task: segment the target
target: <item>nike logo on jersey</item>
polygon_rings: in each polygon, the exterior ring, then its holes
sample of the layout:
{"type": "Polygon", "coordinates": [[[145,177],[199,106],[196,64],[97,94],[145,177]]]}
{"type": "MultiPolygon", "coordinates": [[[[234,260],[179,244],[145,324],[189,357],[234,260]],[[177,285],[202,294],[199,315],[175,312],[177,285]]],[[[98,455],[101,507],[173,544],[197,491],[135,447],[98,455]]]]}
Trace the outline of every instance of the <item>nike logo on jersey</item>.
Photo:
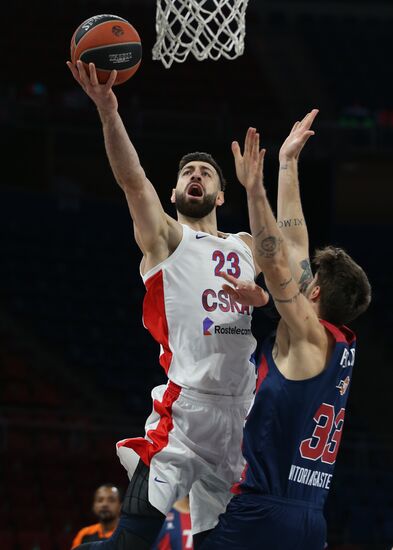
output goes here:
{"type": "Polygon", "coordinates": [[[154,481],[158,482],[159,483],[168,483],[167,481],[161,480],[156,476],[155,475],[154,481]]]}
{"type": "Polygon", "coordinates": [[[203,235],[197,234],[196,237],[196,239],[201,239],[206,237],[209,235],[203,235]]]}

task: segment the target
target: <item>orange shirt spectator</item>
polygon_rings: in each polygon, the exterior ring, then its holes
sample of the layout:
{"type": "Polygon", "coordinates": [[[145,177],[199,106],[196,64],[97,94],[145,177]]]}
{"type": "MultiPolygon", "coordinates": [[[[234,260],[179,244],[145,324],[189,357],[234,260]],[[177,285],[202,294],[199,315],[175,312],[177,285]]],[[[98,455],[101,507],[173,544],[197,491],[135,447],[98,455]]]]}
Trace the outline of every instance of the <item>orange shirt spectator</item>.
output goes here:
{"type": "Polygon", "coordinates": [[[104,484],[95,491],[93,502],[93,512],[99,520],[99,523],[82,528],[76,535],[72,543],[71,550],[79,545],[84,543],[102,540],[110,537],[117,526],[121,511],[121,499],[119,489],[111,484],[104,484]]]}

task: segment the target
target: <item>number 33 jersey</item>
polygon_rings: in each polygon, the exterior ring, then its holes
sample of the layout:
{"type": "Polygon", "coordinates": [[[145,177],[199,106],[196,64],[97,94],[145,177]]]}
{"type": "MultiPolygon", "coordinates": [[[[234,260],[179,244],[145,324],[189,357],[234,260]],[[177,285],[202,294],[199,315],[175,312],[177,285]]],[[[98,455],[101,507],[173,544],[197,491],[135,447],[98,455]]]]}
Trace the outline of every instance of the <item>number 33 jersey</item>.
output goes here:
{"type": "Polygon", "coordinates": [[[144,325],[160,345],[160,361],[170,380],[183,387],[195,389],[201,392],[225,395],[251,395],[255,388],[255,367],[253,358],[256,342],[251,332],[251,319],[252,307],[242,305],[234,301],[221,287],[225,280],[218,273],[225,272],[237,278],[254,281],[255,271],[251,250],[238,235],[229,234],[225,239],[202,232],[196,232],[183,224],[183,234],[181,242],[173,254],[145,274],[142,278],[147,288],[143,306],[143,319],[144,325]]]}
{"type": "Polygon", "coordinates": [[[280,498],[292,499],[323,507],[330,485],[342,434],[345,412],[355,355],[355,335],[346,327],[338,328],[325,321],[320,321],[333,336],[335,343],[329,363],[323,372],[312,378],[298,381],[288,380],[280,372],[276,366],[272,356],[272,349],[275,337],[267,339],[262,350],[262,358],[259,368],[255,399],[246,421],[243,442],[243,454],[247,463],[240,482],[233,487],[233,493],[253,492],[280,498]]]}

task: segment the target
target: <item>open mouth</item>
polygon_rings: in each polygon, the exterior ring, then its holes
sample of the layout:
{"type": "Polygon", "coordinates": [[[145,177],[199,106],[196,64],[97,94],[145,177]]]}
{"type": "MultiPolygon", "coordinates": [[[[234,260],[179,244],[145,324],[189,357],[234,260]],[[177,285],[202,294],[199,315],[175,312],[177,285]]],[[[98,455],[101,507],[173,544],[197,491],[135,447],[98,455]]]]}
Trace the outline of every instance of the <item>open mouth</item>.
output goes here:
{"type": "Polygon", "coordinates": [[[187,195],[194,197],[202,197],[204,193],[204,191],[202,185],[198,183],[192,183],[188,186],[187,191],[187,195]]]}

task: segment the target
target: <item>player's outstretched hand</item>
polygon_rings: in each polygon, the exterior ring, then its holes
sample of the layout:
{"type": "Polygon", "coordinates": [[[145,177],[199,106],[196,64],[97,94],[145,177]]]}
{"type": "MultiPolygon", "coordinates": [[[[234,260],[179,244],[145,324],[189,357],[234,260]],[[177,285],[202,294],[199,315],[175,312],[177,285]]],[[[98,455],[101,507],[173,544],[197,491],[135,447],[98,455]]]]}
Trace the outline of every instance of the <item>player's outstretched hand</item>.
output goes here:
{"type": "Polygon", "coordinates": [[[236,278],[222,271],[219,275],[230,284],[223,284],[222,287],[235,301],[243,305],[258,307],[265,306],[269,301],[269,294],[265,291],[253,281],[247,281],[236,278]]]}
{"type": "Polygon", "coordinates": [[[232,152],[234,157],[237,177],[240,183],[245,187],[247,191],[251,190],[252,188],[261,184],[263,180],[263,163],[266,150],[264,149],[259,149],[260,134],[254,128],[250,127],[247,132],[245,140],[243,155],[237,141],[232,142],[232,152]]]}
{"type": "Polygon", "coordinates": [[[67,65],[71,72],[74,78],[80,85],[86,93],[93,101],[100,111],[108,111],[117,110],[118,106],[117,99],[112,89],[113,86],[116,79],[117,71],[113,70],[105,84],[101,84],[99,83],[94,63],[89,63],[89,72],[87,72],[83,62],[79,60],[74,64],[67,60],[67,65]]]}
{"type": "Polygon", "coordinates": [[[289,135],[286,139],[281,147],[279,154],[280,162],[287,162],[294,159],[298,160],[300,153],[308,139],[316,133],[310,129],[318,113],[318,109],[313,109],[302,120],[295,123],[289,135]]]}

